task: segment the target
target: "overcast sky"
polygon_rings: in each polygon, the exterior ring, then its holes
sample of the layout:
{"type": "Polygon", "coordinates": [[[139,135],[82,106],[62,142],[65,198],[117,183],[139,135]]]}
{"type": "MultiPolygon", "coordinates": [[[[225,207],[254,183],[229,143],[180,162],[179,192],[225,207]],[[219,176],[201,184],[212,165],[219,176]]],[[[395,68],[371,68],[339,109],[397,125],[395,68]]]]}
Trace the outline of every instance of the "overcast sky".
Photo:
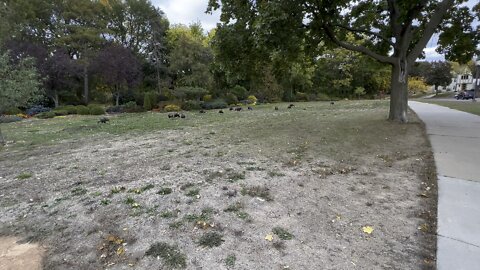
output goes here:
{"type": "MultiPolygon", "coordinates": [[[[177,24],[179,23],[188,25],[189,23],[200,21],[205,30],[209,31],[214,28],[219,21],[220,12],[216,11],[213,15],[205,14],[207,6],[208,0],[152,0],[153,3],[164,11],[171,24],[177,24]]],[[[445,58],[434,51],[437,44],[438,37],[433,37],[428,44],[425,52],[428,60],[442,60],[445,58]]],[[[469,0],[467,5],[471,7],[479,0],[469,0]]]]}

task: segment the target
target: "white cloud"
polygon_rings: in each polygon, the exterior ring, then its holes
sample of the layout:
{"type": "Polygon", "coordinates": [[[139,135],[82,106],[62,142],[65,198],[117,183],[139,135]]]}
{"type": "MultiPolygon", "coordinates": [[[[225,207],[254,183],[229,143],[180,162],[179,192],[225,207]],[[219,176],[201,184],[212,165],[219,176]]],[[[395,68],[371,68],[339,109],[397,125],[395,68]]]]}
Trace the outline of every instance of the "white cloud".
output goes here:
{"type": "Polygon", "coordinates": [[[183,24],[188,25],[194,22],[200,21],[204,29],[209,31],[217,26],[215,25],[219,22],[220,14],[219,10],[215,12],[211,15],[205,13],[208,4],[208,0],[153,0],[152,3],[164,11],[171,24],[183,24]]]}
{"type": "Polygon", "coordinates": [[[437,47],[438,46],[433,46],[435,47],[428,47],[424,49],[425,57],[427,61],[444,61],[445,59],[444,55],[439,53],[435,51],[437,47]]]}

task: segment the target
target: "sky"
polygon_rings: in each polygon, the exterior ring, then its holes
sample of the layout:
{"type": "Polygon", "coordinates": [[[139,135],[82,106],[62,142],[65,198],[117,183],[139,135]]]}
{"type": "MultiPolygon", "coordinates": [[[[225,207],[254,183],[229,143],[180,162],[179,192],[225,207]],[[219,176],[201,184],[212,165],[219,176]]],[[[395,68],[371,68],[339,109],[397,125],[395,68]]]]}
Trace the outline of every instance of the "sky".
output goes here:
{"type": "MultiPolygon", "coordinates": [[[[194,22],[200,22],[206,31],[209,31],[214,28],[219,21],[220,16],[220,12],[216,11],[212,14],[206,14],[205,12],[208,4],[208,0],[152,0],[154,5],[161,8],[165,13],[171,24],[177,24],[179,23],[188,25],[194,22]]],[[[426,49],[424,50],[427,60],[432,61],[444,60],[444,56],[439,54],[435,50],[437,45],[438,37],[434,35],[428,44],[426,49]]],[[[469,0],[467,4],[471,8],[478,0],[469,0]]]]}

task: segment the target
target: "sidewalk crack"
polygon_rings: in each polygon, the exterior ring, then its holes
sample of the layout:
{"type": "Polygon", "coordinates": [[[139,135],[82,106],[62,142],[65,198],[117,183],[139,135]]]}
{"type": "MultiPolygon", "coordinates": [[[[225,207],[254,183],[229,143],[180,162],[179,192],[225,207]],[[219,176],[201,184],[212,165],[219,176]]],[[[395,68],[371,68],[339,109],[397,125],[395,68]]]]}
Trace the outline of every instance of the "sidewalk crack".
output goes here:
{"type": "Polygon", "coordinates": [[[480,246],[478,245],[473,244],[471,243],[465,242],[465,241],[450,237],[439,234],[437,234],[437,236],[445,238],[456,241],[461,243],[466,244],[470,246],[477,247],[475,248],[480,248],[480,246]]]}

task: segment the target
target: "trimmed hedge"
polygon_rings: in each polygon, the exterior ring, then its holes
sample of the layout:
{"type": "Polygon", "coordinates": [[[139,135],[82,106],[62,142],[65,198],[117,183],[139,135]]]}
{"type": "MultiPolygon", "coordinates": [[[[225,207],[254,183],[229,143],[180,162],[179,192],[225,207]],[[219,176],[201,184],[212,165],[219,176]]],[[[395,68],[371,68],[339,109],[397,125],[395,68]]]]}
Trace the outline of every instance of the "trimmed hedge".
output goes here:
{"type": "Polygon", "coordinates": [[[90,114],[93,115],[101,115],[105,114],[105,110],[102,107],[98,106],[90,106],[89,111],[90,109],[90,114]]]}
{"type": "Polygon", "coordinates": [[[90,110],[87,106],[81,105],[77,106],[76,105],[77,113],[80,115],[90,115],[90,110]]]}
{"type": "Polygon", "coordinates": [[[45,119],[54,118],[56,115],[56,113],[52,111],[48,112],[44,112],[37,114],[36,115],[37,118],[41,119],[45,119]]]}
{"type": "Polygon", "coordinates": [[[221,99],[217,99],[215,100],[210,102],[206,102],[201,106],[205,109],[209,109],[207,110],[214,109],[223,109],[228,107],[228,105],[225,100],[221,99]]]}

